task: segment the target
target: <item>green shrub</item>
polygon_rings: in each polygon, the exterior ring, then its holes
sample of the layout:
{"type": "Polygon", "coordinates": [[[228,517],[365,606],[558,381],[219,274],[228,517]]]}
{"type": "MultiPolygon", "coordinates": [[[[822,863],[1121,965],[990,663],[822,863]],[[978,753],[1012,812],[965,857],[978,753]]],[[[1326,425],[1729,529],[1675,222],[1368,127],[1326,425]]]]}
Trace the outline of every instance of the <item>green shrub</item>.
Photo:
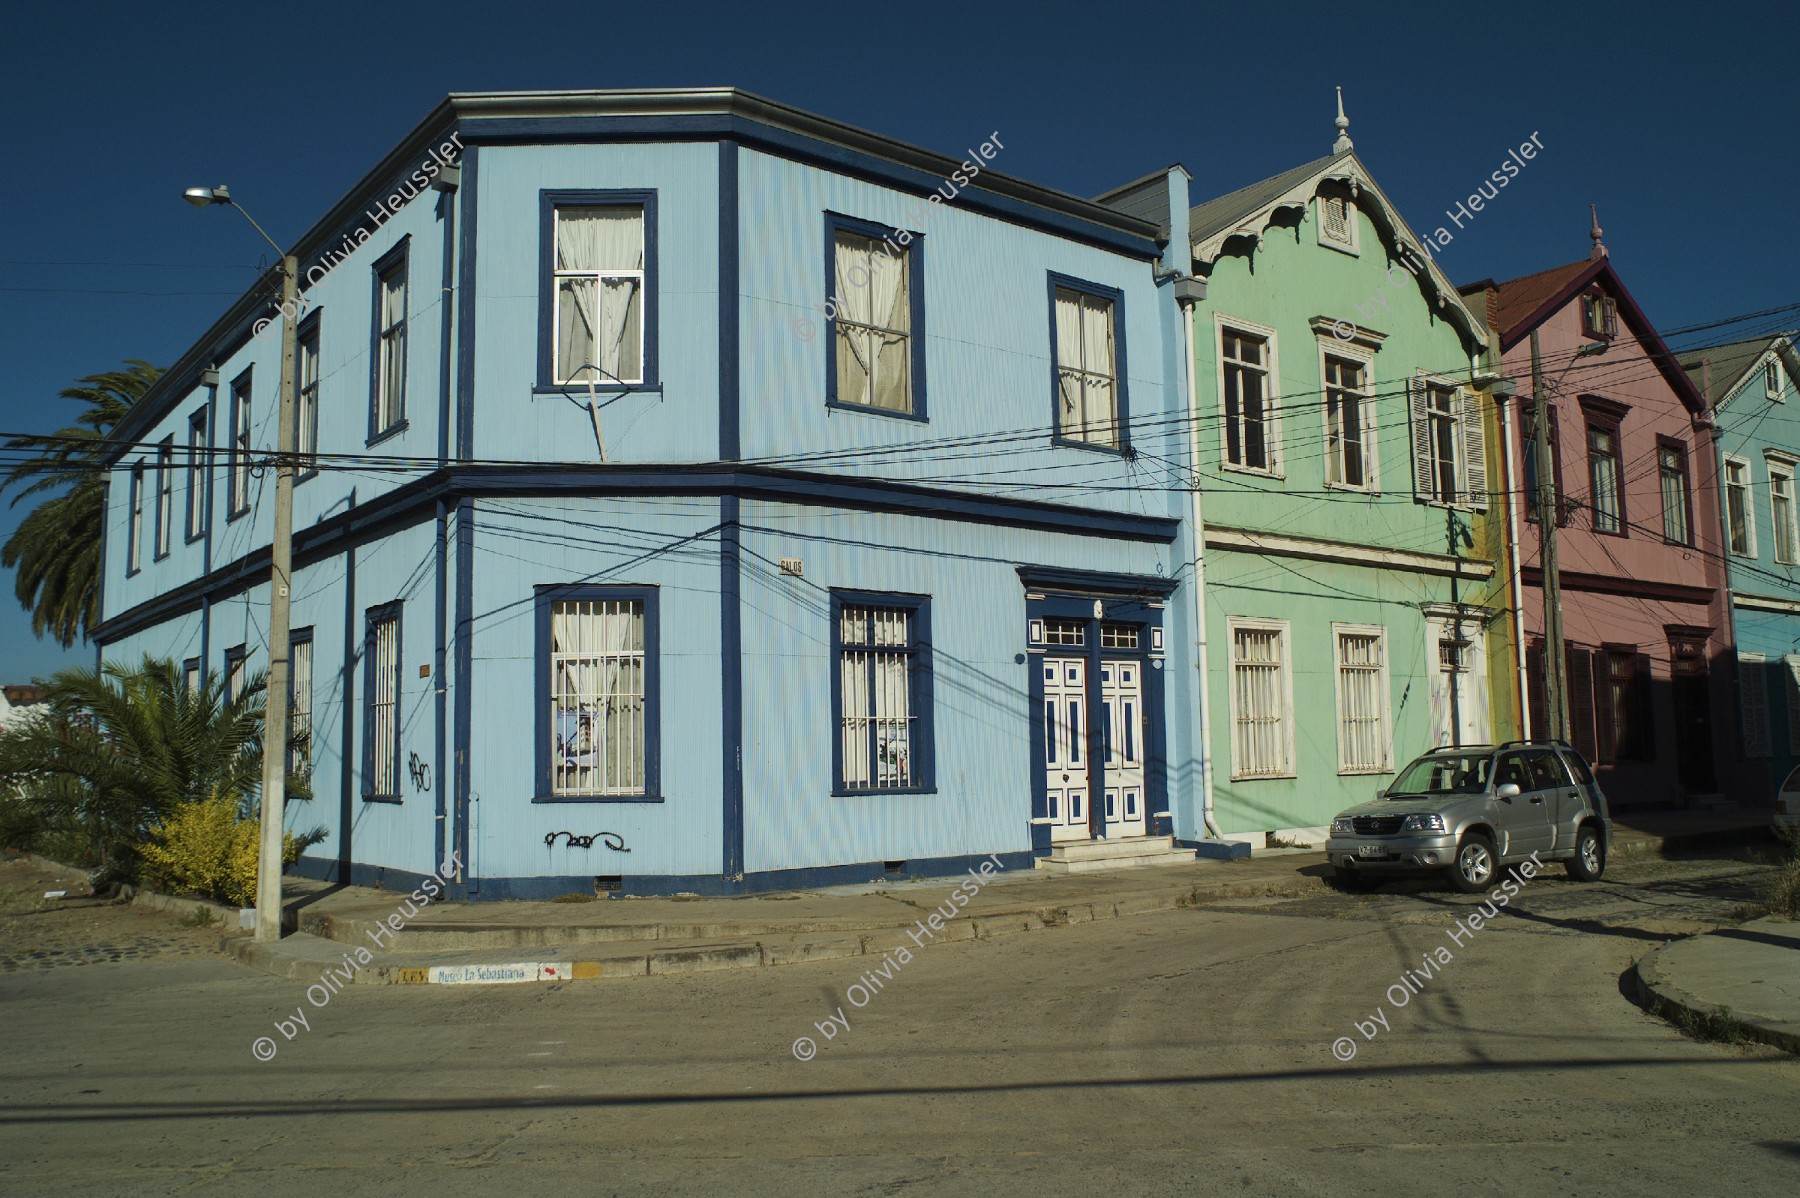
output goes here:
{"type": "MultiPolygon", "coordinates": [[[[139,848],[144,871],[154,885],[181,893],[193,893],[242,907],[255,905],[260,847],[259,820],[240,817],[240,803],[234,796],[216,793],[209,799],[180,804],[154,831],[152,839],[139,848]]],[[[283,868],[298,860],[302,842],[291,833],[283,833],[283,868]]]]}
{"type": "Polygon", "coordinates": [[[1776,872],[1766,885],[1762,898],[1771,913],[1785,916],[1790,919],[1800,919],[1800,846],[1790,847],[1786,860],[1779,865],[1776,872]]]}

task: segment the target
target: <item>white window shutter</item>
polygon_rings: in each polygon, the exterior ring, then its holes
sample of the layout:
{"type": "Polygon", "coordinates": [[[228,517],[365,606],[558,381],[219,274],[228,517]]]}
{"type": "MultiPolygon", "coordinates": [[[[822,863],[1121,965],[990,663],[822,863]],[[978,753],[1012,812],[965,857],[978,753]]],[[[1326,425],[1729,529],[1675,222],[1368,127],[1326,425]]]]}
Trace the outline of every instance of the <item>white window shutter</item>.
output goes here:
{"type": "Polygon", "coordinates": [[[1433,494],[1431,463],[1431,433],[1427,411],[1425,382],[1422,377],[1415,375],[1407,379],[1413,461],[1414,496],[1429,499],[1433,494]]]}
{"type": "Polygon", "coordinates": [[[1482,407],[1479,393],[1471,389],[1459,389],[1460,422],[1464,462],[1463,470],[1465,502],[1475,510],[1486,510],[1488,494],[1482,407]]]}

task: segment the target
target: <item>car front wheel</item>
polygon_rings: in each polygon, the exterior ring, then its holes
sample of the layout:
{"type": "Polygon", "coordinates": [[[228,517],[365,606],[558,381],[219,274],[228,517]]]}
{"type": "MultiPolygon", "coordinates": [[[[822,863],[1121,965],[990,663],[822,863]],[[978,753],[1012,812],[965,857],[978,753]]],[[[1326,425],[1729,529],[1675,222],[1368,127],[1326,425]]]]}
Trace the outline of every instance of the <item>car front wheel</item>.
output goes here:
{"type": "Polygon", "coordinates": [[[1598,881],[1605,869],[1604,850],[1597,830],[1591,827],[1584,827],[1579,832],[1574,855],[1564,864],[1570,878],[1583,882],[1598,881]]]}
{"type": "Polygon", "coordinates": [[[1492,843],[1487,837],[1478,833],[1469,833],[1462,838],[1449,873],[1452,882],[1458,890],[1464,893],[1480,893],[1488,887],[1496,873],[1496,860],[1492,843]]]}

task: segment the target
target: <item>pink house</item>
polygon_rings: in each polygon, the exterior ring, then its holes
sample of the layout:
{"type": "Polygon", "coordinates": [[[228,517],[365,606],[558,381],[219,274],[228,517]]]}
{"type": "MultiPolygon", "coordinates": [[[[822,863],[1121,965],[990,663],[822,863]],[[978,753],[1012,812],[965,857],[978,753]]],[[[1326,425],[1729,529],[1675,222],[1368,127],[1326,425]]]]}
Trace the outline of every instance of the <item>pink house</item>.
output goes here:
{"type": "Polygon", "coordinates": [[[1615,807],[1675,806],[1731,789],[1731,765],[1719,748],[1736,743],[1730,695],[1733,636],[1723,567],[1718,554],[1718,492],[1707,405],[1619,278],[1594,228],[1591,258],[1498,284],[1488,280],[1463,289],[1498,335],[1504,373],[1515,382],[1518,395],[1497,405],[1505,543],[1517,547],[1510,560],[1514,686],[1526,697],[1527,736],[1552,736],[1546,690],[1544,583],[1535,495],[1534,377],[1549,401],[1549,439],[1554,467],[1570,740],[1595,766],[1615,807]]]}

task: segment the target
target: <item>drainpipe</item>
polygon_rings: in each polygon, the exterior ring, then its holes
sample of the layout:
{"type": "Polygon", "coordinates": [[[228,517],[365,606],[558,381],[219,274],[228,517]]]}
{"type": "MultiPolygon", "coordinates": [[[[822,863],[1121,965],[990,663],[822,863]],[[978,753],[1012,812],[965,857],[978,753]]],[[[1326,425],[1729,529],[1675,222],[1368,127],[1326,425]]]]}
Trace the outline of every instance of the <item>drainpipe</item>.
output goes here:
{"type": "Polygon", "coordinates": [[[1521,740],[1532,740],[1531,718],[1528,699],[1529,685],[1525,657],[1525,628],[1522,601],[1522,572],[1517,533],[1517,511],[1512,499],[1513,484],[1516,474],[1510,412],[1505,394],[1495,394],[1499,429],[1502,440],[1503,494],[1506,505],[1506,550],[1509,562],[1508,581],[1514,628],[1516,700],[1521,740]]]}
{"type": "Polygon", "coordinates": [[[1183,317],[1191,482],[1190,493],[1190,523],[1192,531],[1194,559],[1193,589],[1198,681],[1197,691],[1202,753],[1201,778],[1204,829],[1213,840],[1224,839],[1214,819],[1213,786],[1213,756],[1208,693],[1209,669],[1204,570],[1205,529],[1200,474],[1200,441],[1196,370],[1195,307],[1205,296],[1205,282],[1191,277],[1176,280],[1175,293],[1183,317]]]}

